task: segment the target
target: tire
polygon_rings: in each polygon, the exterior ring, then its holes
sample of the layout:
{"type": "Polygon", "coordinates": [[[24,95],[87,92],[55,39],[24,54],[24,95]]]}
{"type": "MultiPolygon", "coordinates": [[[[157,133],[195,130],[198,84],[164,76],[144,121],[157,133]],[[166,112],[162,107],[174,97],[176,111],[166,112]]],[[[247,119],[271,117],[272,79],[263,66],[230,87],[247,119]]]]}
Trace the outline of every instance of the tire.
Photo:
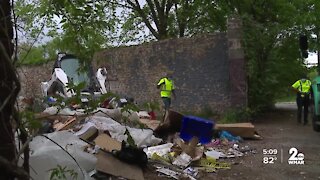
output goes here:
{"type": "MultiPolygon", "coordinates": [[[[55,81],[55,83],[54,81],[48,91],[48,97],[50,96],[54,96],[58,94],[56,93],[59,93],[64,94],[64,90],[63,85],[61,82],[57,81],[55,81]]],[[[48,99],[45,99],[43,102],[43,107],[46,108],[52,106],[52,102],[49,102],[48,99]]]]}
{"type": "Polygon", "coordinates": [[[58,92],[64,94],[64,90],[63,85],[61,82],[57,81],[53,82],[53,83],[50,88],[48,92],[50,92],[50,94],[54,94],[54,95],[58,92]]]}
{"type": "Polygon", "coordinates": [[[320,120],[319,116],[313,115],[312,123],[313,127],[313,130],[317,132],[320,132],[320,120]]]}

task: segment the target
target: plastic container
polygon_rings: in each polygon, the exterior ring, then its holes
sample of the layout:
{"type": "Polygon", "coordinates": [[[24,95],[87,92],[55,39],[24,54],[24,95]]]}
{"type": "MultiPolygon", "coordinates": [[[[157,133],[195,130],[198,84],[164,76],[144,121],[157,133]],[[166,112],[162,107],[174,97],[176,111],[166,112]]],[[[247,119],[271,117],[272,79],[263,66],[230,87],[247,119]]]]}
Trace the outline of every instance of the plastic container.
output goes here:
{"type": "Polygon", "coordinates": [[[214,121],[201,118],[193,116],[184,116],[183,118],[182,125],[180,133],[180,137],[185,141],[190,141],[192,137],[196,136],[197,137],[199,138],[199,142],[203,144],[205,144],[211,142],[212,137],[213,133],[214,121]]]}
{"type": "Polygon", "coordinates": [[[243,140],[242,139],[240,136],[234,136],[227,131],[221,131],[220,134],[220,138],[225,138],[229,141],[239,142],[243,140]]]}

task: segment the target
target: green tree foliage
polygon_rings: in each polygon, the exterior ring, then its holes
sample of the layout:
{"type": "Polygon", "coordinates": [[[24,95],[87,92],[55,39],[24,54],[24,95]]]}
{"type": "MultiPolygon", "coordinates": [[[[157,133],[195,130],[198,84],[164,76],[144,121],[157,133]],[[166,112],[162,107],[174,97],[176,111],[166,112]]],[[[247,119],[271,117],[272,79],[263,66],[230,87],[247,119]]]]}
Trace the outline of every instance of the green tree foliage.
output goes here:
{"type": "Polygon", "coordinates": [[[45,61],[46,63],[47,59],[45,56],[46,55],[45,48],[44,46],[32,46],[26,43],[24,43],[19,45],[19,49],[18,56],[20,60],[18,62],[19,65],[26,64],[31,64],[31,65],[44,63],[45,61]]]}
{"type": "MultiPolygon", "coordinates": [[[[316,0],[308,0],[304,1],[294,1],[294,5],[298,8],[297,13],[295,19],[296,19],[296,23],[297,29],[299,28],[301,34],[307,35],[309,44],[309,51],[317,52],[320,48],[320,38],[319,40],[320,33],[320,14],[319,10],[320,6],[320,2],[316,0]]],[[[318,63],[320,59],[320,54],[318,52],[318,63]]],[[[320,71],[320,66],[318,66],[318,74],[320,71]]]]}
{"type": "Polygon", "coordinates": [[[50,41],[44,44],[37,45],[33,45],[26,42],[18,44],[18,60],[19,58],[18,64],[21,65],[32,65],[41,64],[50,61],[52,61],[57,60],[56,59],[58,52],[70,52],[72,48],[69,48],[67,44],[63,43],[64,40],[59,36],[57,36],[50,41]]]}
{"type": "Polygon", "coordinates": [[[248,62],[249,99],[249,105],[258,110],[262,110],[273,105],[275,98],[281,94],[288,91],[288,88],[305,70],[302,65],[302,61],[299,50],[298,38],[300,33],[296,27],[296,19],[293,18],[297,12],[297,8],[291,2],[283,0],[275,1],[256,0],[236,1],[230,0],[227,5],[235,12],[239,13],[243,20],[244,36],[243,42],[245,51],[246,58],[248,62]]]}
{"type": "Polygon", "coordinates": [[[152,0],[143,1],[129,0],[92,1],[60,0],[16,0],[15,6],[19,27],[24,34],[24,40],[33,46],[37,43],[45,41],[48,36],[54,39],[56,47],[48,46],[53,49],[46,49],[46,51],[56,51],[61,47],[71,53],[75,53],[80,57],[90,58],[94,52],[106,47],[128,43],[144,42],[152,40],[158,40],[175,37],[191,36],[198,33],[220,31],[225,30],[226,14],[226,7],[224,7],[222,1],[196,0],[180,0],[176,1],[170,0],[166,1],[152,0]]]}
{"type": "Polygon", "coordinates": [[[136,0],[115,0],[110,2],[118,8],[124,9],[117,19],[122,19],[124,23],[120,24],[122,32],[120,37],[124,37],[124,34],[130,33],[133,37],[127,37],[124,42],[127,42],[131,40],[139,40],[139,36],[148,40],[156,39],[159,40],[175,37],[179,37],[190,36],[198,33],[211,32],[225,29],[226,12],[226,8],[221,1],[197,0],[176,0],[178,1],[170,0],[147,0],[143,2],[136,0]],[[143,35],[139,34],[142,32],[143,35]]]}
{"type": "MultiPolygon", "coordinates": [[[[58,46],[62,46],[64,50],[67,49],[69,53],[73,53],[84,59],[92,57],[93,53],[108,46],[108,43],[112,42],[112,38],[110,34],[114,31],[115,23],[116,22],[112,15],[115,13],[115,8],[108,6],[108,2],[104,1],[67,0],[17,0],[15,6],[16,12],[18,19],[19,27],[23,29],[23,32],[27,32],[29,38],[39,41],[39,38],[43,35],[59,39],[53,39],[58,46]]],[[[59,49],[50,49],[51,52],[59,49]]],[[[56,47],[48,46],[51,48],[58,48],[56,47]]]]}
{"type": "Polygon", "coordinates": [[[63,167],[59,165],[57,165],[57,168],[52,169],[48,170],[51,172],[50,176],[50,180],[65,180],[69,179],[76,180],[78,176],[77,172],[75,172],[75,171],[71,169],[67,169],[67,167],[65,166],[63,167]]]}

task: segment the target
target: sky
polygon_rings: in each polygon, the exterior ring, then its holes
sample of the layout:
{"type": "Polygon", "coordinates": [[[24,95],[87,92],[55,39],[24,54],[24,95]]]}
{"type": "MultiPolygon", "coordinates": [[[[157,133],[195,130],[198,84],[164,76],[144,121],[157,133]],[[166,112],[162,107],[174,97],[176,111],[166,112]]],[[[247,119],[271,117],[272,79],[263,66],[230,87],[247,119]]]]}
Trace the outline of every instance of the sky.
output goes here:
{"type": "Polygon", "coordinates": [[[310,51],[308,58],[306,59],[306,63],[311,65],[307,65],[310,66],[314,66],[315,64],[316,62],[317,64],[317,54],[312,52],[312,54],[310,51]]]}

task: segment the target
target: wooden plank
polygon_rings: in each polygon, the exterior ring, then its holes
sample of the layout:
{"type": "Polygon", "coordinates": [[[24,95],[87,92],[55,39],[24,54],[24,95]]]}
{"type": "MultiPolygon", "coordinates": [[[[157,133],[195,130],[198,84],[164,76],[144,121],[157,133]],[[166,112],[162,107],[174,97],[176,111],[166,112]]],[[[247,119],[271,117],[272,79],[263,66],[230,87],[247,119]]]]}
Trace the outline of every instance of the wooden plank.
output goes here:
{"type": "Polygon", "coordinates": [[[63,123],[58,126],[57,127],[56,131],[60,131],[69,129],[73,127],[78,121],[77,122],[76,117],[71,117],[73,118],[69,118],[65,123],[63,123]]]}

